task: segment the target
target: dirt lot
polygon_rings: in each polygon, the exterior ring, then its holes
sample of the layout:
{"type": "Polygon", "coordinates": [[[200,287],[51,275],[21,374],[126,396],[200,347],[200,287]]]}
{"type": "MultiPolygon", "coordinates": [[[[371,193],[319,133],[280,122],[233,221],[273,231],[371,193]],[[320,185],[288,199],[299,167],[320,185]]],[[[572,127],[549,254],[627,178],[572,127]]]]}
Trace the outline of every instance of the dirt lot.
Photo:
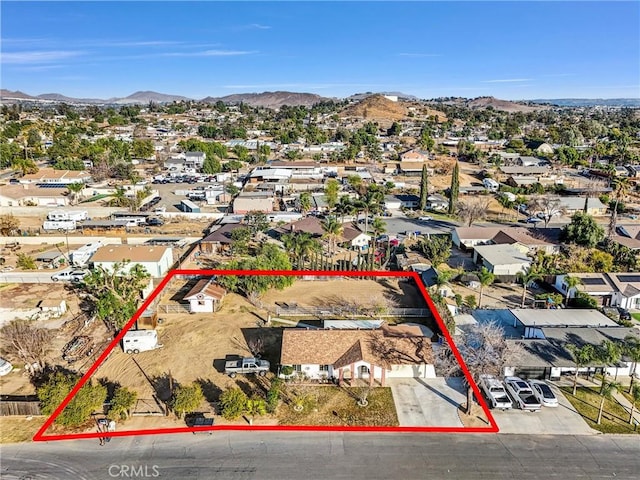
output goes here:
{"type": "MultiPolygon", "coordinates": [[[[136,390],[141,401],[140,409],[159,410],[161,406],[152,399],[156,396],[163,401],[169,398],[170,385],[185,384],[196,381],[202,386],[207,400],[201,407],[202,412],[215,412],[214,405],[222,391],[238,385],[248,393],[264,391],[263,379],[243,376],[233,379],[224,374],[224,360],[229,355],[250,356],[249,342],[257,337],[261,338],[264,345],[263,357],[271,361],[273,370],[279,359],[282,328],[263,326],[268,315],[267,310],[254,307],[243,298],[234,294],[228,294],[225,298],[221,309],[213,314],[161,314],[162,324],[157,327],[162,348],[136,355],[127,355],[117,347],[95,373],[94,378],[98,380],[105,379],[107,383],[116,383],[136,390]]],[[[416,289],[405,282],[398,282],[395,278],[381,281],[363,280],[298,281],[293,286],[282,291],[270,291],[261,299],[269,309],[275,308],[276,302],[295,301],[300,305],[317,306],[343,302],[357,302],[363,304],[393,298],[401,306],[420,307],[422,302],[416,289]]],[[[143,428],[147,424],[140,418],[135,418],[126,422],[125,428],[143,428]]],[[[174,416],[153,418],[153,422],[168,426],[175,426],[174,416]]],[[[278,420],[267,416],[256,420],[256,424],[273,423],[278,420]]],[[[164,303],[170,298],[178,298],[177,287],[165,294],[164,303]]],[[[385,424],[393,424],[393,419],[384,419],[385,424]]]]}

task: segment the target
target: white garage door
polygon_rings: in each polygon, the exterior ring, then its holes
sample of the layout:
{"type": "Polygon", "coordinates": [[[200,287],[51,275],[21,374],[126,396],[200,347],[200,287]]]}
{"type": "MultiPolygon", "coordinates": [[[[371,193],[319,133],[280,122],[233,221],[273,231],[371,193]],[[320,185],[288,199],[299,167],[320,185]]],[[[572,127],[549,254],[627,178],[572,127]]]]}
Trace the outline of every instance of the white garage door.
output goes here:
{"type": "Polygon", "coordinates": [[[422,364],[418,365],[398,365],[392,366],[391,370],[386,372],[386,377],[391,378],[435,378],[435,372],[432,365],[422,364]]]}

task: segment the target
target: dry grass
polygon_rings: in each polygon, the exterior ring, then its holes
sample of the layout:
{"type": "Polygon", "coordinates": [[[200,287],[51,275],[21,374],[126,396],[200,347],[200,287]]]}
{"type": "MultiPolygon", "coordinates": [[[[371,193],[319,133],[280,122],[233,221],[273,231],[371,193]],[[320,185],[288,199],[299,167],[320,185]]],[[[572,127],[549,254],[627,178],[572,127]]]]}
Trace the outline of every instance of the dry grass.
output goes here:
{"type": "Polygon", "coordinates": [[[309,425],[332,426],[398,426],[399,424],[391,391],[389,387],[379,387],[372,390],[368,398],[368,406],[364,407],[358,406],[354,391],[347,387],[343,388],[332,386],[307,386],[293,388],[297,395],[302,395],[307,397],[303,411],[296,412],[291,403],[285,403],[278,408],[279,425],[309,425]]]}
{"type": "Polygon", "coordinates": [[[0,417],[0,443],[4,444],[9,443],[26,442],[31,440],[39,428],[43,425],[46,420],[46,416],[29,417],[17,416],[12,416],[10,417],[0,417]]]}

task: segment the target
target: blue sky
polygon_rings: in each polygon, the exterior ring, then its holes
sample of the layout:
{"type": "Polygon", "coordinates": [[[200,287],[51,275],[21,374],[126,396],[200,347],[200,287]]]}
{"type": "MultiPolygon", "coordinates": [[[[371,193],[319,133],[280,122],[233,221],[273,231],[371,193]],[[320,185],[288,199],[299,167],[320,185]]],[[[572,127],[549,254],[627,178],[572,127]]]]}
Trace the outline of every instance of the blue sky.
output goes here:
{"type": "Polygon", "coordinates": [[[1,87],[33,94],[60,93],[68,96],[104,98],[126,96],[141,89],[199,98],[237,93],[286,90],[341,97],[364,91],[399,91],[423,98],[491,95],[506,99],[577,97],[601,98],[640,97],[640,2],[280,2],[1,2],[1,87]]]}

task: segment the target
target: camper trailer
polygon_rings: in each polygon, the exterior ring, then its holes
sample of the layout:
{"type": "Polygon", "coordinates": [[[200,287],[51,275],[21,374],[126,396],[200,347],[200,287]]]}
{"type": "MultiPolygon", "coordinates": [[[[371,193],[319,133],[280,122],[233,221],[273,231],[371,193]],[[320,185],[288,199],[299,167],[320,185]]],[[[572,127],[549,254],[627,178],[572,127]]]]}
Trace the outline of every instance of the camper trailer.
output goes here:
{"type": "Polygon", "coordinates": [[[47,220],[52,221],[82,221],[88,219],[88,211],[66,211],[60,210],[58,211],[52,211],[48,213],[47,220]]]}
{"type": "Polygon", "coordinates": [[[89,243],[70,253],[70,259],[72,264],[77,267],[82,267],[87,265],[90,258],[99,248],[103,246],[103,242],[98,241],[97,242],[89,243]]]}
{"type": "Polygon", "coordinates": [[[76,221],[74,220],[50,221],[46,220],[48,221],[44,221],[42,229],[47,231],[56,230],[60,231],[61,230],[71,231],[76,229],[76,221]]]}
{"type": "Polygon", "coordinates": [[[491,192],[497,192],[499,188],[499,183],[496,181],[490,178],[487,178],[483,179],[483,186],[488,190],[491,192]]]}
{"type": "Polygon", "coordinates": [[[158,343],[157,330],[134,330],[132,331],[128,331],[124,336],[122,340],[122,347],[124,352],[128,354],[134,354],[155,349],[161,347],[158,343]]]}

